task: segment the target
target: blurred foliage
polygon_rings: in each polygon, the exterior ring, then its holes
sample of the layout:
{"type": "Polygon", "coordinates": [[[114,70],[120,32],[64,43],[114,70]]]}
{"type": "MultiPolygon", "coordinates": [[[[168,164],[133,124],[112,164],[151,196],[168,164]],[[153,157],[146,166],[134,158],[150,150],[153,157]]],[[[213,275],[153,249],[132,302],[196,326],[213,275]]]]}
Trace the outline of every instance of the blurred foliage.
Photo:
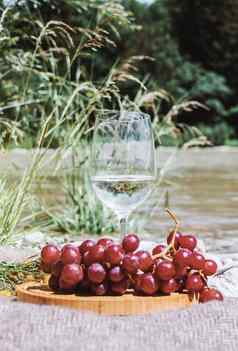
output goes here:
{"type": "MultiPolygon", "coordinates": [[[[199,110],[195,113],[180,114],[179,121],[201,126],[206,125],[209,136],[214,143],[222,144],[228,142],[229,138],[237,138],[238,132],[236,118],[238,107],[235,99],[236,91],[226,72],[229,67],[224,65],[224,69],[218,69],[218,65],[224,64],[223,58],[214,56],[214,65],[208,65],[192,48],[196,45],[200,47],[199,41],[203,41],[204,37],[198,33],[193,37],[191,28],[199,29],[194,24],[194,18],[200,16],[210,6],[214,9],[215,3],[208,1],[204,7],[204,2],[198,1],[156,0],[149,6],[134,0],[125,0],[124,6],[135,15],[136,22],[140,27],[136,27],[136,32],[121,32],[121,39],[118,39],[117,48],[104,52],[104,61],[96,61],[100,67],[98,71],[99,76],[104,70],[106,66],[118,57],[122,60],[129,55],[133,56],[142,54],[146,57],[139,66],[140,77],[147,77],[147,85],[153,89],[163,88],[171,94],[177,102],[187,97],[197,100],[209,107],[209,111],[199,110]],[[185,50],[186,37],[190,37],[192,44],[188,43],[189,50],[185,50]],[[203,12],[196,7],[195,3],[199,3],[203,8],[203,12]],[[218,129],[221,133],[218,139],[216,135],[218,129]],[[214,138],[212,131],[214,127],[214,138]],[[187,7],[185,12],[185,2],[187,7]]],[[[217,42],[216,29],[213,22],[210,28],[213,32],[214,46],[217,42]]],[[[201,25],[207,36],[211,36],[208,25],[201,25]]],[[[224,56],[226,51],[222,40],[218,42],[224,56]]],[[[133,94],[133,90],[130,85],[126,87],[129,94],[133,94]]],[[[165,100],[162,105],[162,111],[168,109],[165,100]]],[[[221,13],[213,12],[218,19],[222,17],[221,13]]],[[[232,17],[231,9],[228,9],[228,5],[220,5],[225,7],[232,17]]],[[[209,43],[210,55],[212,56],[212,49],[209,43]]],[[[227,56],[227,64],[231,62],[227,56]]],[[[229,21],[227,17],[227,25],[229,28],[229,21]]],[[[235,72],[230,67],[229,71],[235,72]]],[[[233,74],[233,78],[237,76],[233,74]]]]}
{"type": "MultiPolygon", "coordinates": [[[[1,12],[0,65],[1,69],[0,102],[0,116],[14,123],[14,128],[6,128],[6,124],[2,126],[4,141],[23,139],[20,126],[27,137],[23,144],[34,146],[39,127],[50,113],[54,113],[53,122],[59,127],[62,113],[67,117],[63,124],[65,128],[57,128],[51,146],[57,146],[67,140],[74,139],[77,132],[81,137],[94,123],[96,109],[118,107],[122,101],[138,101],[138,89],[160,92],[160,98],[155,94],[157,101],[156,113],[162,116],[166,115],[174,103],[180,103],[186,99],[198,100],[210,108],[206,111],[198,107],[194,113],[183,112],[174,118],[173,123],[201,126],[209,135],[214,143],[226,143],[238,137],[237,115],[238,109],[236,98],[237,56],[238,6],[236,0],[231,0],[214,2],[210,0],[205,3],[201,0],[156,0],[150,5],[134,0],[64,0],[60,1],[56,0],[0,0],[1,12]],[[218,129],[221,133],[219,138],[215,137],[218,129]],[[76,133],[75,124],[80,125],[76,133]],[[84,113],[85,119],[86,123],[82,123],[84,113]],[[9,129],[15,132],[9,134],[9,129]]],[[[147,101],[140,109],[146,110],[154,116],[153,106],[147,101]]],[[[165,143],[174,145],[174,138],[167,137],[165,143]]]]}
{"type": "MultiPolygon", "coordinates": [[[[39,128],[49,116],[53,116],[49,128],[54,127],[55,133],[51,134],[51,147],[62,145],[71,146],[88,136],[93,127],[97,111],[107,109],[140,109],[145,110],[151,114],[153,119],[158,143],[161,135],[172,135],[173,143],[180,144],[185,140],[179,139],[184,129],[175,127],[177,115],[173,114],[173,118],[165,118],[176,101],[166,91],[155,85],[146,82],[143,78],[144,72],[139,76],[137,66],[152,60],[138,52],[133,55],[130,51],[126,52],[124,57],[119,58],[119,53],[124,51],[120,46],[127,34],[128,38],[137,38],[136,32],[142,32],[139,26],[135,24],[134,18],[129,8],[124,7],[122,1],[102,0],[76,0],[72,1],[62,0],[60,8],[57,1],[49,1],[30,0],[15,2],[14,6],[8,7],[2,10],[1,21],[2,39],[0,43],[0,62],[2,77],[0,109],[3,117],[20,123],[27,140],[24,145],[36,146],[39,128]]],[[[201,137],[193,130],[189,138],[201,137]]],[[[45,141],[48,142],[46,133],[45,141]]]]}
{"type": "Polygon", "coordinates": [[[231,126],[227,125],[229,124],[225,122],[220,121],[222,122],[217,123],[212,126],[206,125],[204,123],[200,123],[199,127],[202,132],[211,140],[212,140],[215,145],[221,145],[225,144],[231,146],[238,146],[238,139],[236,143],[235,142],[235,138],[234,131],[231,126]]]}
{"type": "MultiPolygon", "coordinates": [[[[181,52],[189,57],[190,62],[195,63],[199,62],[205,70],[213,71],[219,79],[214,81],[214,84],[222,84],[222,96],[214,93],[214,97],[208,101],[213,113],[212,118],[208,120],[206,129],[209,135],[215,143],[221,144],[226,143],[236,145],[235,139],[238,139],[238,130],[237,117],[238,113],[237,98],[237,80],[238,70],[237,66],[238,54],[238,2],[235,0],[217,1],[209,0],[205,2],[201,0],[168,0],[167,2],[171,17],[173,30],[181,52]]],[[[210,88],[208,83],[207,88],[210,88]]]]}
{"type": "Polygon", "coordinates": [[[218,1],[208,0],[205,2],[202,0],[170,0],[170,7],[175,28],[178,35],[180,45],[184,52],[189,53],[192,59],[203,63],[204,67],[219,72],[229,79],[229,83],[231,82],[237,85],[237,78],[238,71],[237,67],[238,53],[237,49],[238,43],[238,2],[235,0],[218,1]]]}
{"type": "MultiPolygon", "coordinates": [[[[93,53],[98,51],[105,46],[115,46],[110,30],[117,33],[120,27],[134,27],[130,15],[118,2],[108,1],[64,1],[58,10],[57,1],[31,1],[17,1],[14,7],[6,8],[1,15],[1,22],[0,63],[2,79],[0,94],[1,98],[0,111],[4,118],[20,122],[25,134],[34,136],[33,145],[35,145],[39,128],[49,115],[53,113],[52,125],[56,126],[55,130],[56,134],[51,146],[57,146],[66,140],[75,142],[76,135],[81,136],[90,125],[95,110],[104,106],[113,99],[119,99],[119,91],[115,81],[122,79],[118,71],[115,75],[108,69],[107,74],[102,81],[91,79],[91,65],[84,64],[85,59],[90,64],[93,60],[93,53]],[[86,26],[67,24],[67,13],[69,18],[76,16],[86,19],[81,13],[88,13],[95,19],[86,26]],[[62,16],[66,21],[61,22],[62,16]]],[[[130,79],[129,75],[124,74],[124,79],[130,79]]]]}
{"type": "Polygon", "coordinates": [[[199,110],[194,113],[180,114],[178,121],[208,127],[203,129],[215,145],[226,143],[231,139],[238,137],[237,117],[238,107],[235,97],[237,93],[237,85],[232,84],[237,75],[233,69],[234,61],[228,58],[238,51],[232,43],[237,42],[238,38],[236,31],[238,15],[238,7],[237,2],[230,0],[231,6],[227,3],[221,2],[208,1],[204,5],[204,1],[176,0],[155,0],[149,7],[134,0],[124,1],[134,14],[137,22],[144,28],[135,35],[131,35],[128,40],[123,40],[124,51],[134,55],[140,51],[155,59],[145,63],[141,70],[143,75],[148,74],[151,86],[156,87],[162,87],[168,91],[178,100],[185,97],[195,99],[206,105],[210,111],[199,110]],[[202,45],[207,45],[209,52],[204,54],[204,60],[201,55],[202,45]],[[226,25],[225,33],[221,32],[223,20],[226,25]],[[213,57],[213,48],[219,45],[213,57]],[[214,43],[206,42],[207,37],[214,43]],[[229,37],[228,44],[225,39],[226,35],[229,37]],[[228,55],[225,47],[229,46],[228,55]],[[201,23],[195,21],[200,17],[201,23]],[[225,18],[223,14],[222,8],[225,12],[225,18]],[[217,37],[217,29],[220,33],[217,37]],[[230,78],[228,71],[232,73],[230,78]],[[215,9],[220,7],[219,12],[215,9]],[[230,36],[228,33],[230,25],[230,36]],[[210,19],[211,23],[206,23],[210,19]],[[236,11],[232,12],[235,7],[236,11]]]}

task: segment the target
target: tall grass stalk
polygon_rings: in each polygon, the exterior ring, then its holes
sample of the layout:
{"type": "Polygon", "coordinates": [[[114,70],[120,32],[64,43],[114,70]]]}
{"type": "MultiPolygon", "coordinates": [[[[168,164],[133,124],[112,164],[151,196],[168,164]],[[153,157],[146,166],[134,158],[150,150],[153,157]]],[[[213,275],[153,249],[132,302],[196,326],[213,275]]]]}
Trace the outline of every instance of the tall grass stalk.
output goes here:
{"type": "Polygon", "coordinates": [[[4,180],[0,180],[0,245],[12,243],[17,235],[19,230],[23,230],[20,227],[20,223],[26,219],[22,217],[24,210],[28,207],[30,201],[32,201],[32,198],[30,194],[31,186],[41,166],[42,162],[47,154],[48,148],[42,149],[46,133],[48,129],[52,116],[52,113],[46,120],[43,126],[38,143],[38,146],[34,153],[31,163],[29,167],[25,172],[19,184],[15,186],[11,186],[4,180]]]}

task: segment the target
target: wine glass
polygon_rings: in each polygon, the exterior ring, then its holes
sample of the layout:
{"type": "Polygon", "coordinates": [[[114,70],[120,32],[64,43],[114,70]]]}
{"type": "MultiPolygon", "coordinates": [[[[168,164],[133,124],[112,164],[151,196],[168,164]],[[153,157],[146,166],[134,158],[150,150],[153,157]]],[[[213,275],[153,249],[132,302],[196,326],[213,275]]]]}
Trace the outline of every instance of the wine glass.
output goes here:
{"type": "Polygon", "coordinates": [[[127,219],[131,212],[145,200],[151,194],[156,177],[156,162],[154,142],[150,116],[140,112],[131,112],[121,111],[113,113],[111,117],[98,121],[94,131],[93,141],[92,145],[90,175],[93,188],[97,197],[101,200],[103,204],[112,209],[118,216],[120,223],[122,236],[126,234],[126,229],[127,219]]]}

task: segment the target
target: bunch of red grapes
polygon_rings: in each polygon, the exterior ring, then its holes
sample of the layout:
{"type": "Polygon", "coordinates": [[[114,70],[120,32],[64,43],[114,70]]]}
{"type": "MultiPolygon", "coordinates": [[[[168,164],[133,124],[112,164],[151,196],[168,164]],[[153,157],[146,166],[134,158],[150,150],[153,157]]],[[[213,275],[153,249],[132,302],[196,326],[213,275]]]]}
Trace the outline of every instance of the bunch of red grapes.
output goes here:
{"type": "Polygon", "coordinates": [[[198,242],[195,236],[183,234],[177,231],[172,231],[167,238],[167,246],[160,244],[153,248],[152,253],[142,250],[138,250],[140,241],[136,234],[127,234],[119,245],[109,238],[103,238],[96,242],[92,240],[86,240],[79,246],[67,244],[61,249],[53,245],[48,245],[43,248],[41,254],[43,272],[51,273],[49,280],[49,287],[54,291],[87,293],[100,296],[109,294],[124,295],[129,289],[135,293],[152,296],[157,294],[188,293],[195,297],[201,302],[206,302],[212,300],[223,300],[223,296],[217,289],[207,287],[207,277],[216,273],[217,269],[216,262],[203,256],[196,247],[198,242]]]}

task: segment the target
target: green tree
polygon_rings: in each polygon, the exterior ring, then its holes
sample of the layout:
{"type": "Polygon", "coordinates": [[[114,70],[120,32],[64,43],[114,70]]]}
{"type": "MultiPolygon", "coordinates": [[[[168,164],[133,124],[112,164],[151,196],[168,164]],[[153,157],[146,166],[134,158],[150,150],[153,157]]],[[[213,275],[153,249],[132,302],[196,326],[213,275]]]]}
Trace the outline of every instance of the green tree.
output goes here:
{"type": "Polygon", "coordinates": [[[238,2],[235,0],[215,0],[171,0],[171,8],[172,17],[176,26],[176,30],[179,34],[180,44],[183,49],[186,53],[190,53],[192,59],[203,63],[204,67],[224,74],[233,84],[237,84],[238,64],[237,66],[238,56],[238,2]]]}
{"type": "MultiPolygon", "coordinates": [[[[223,92],[222,96],[216,93],[213,99],[208,101],[210,107],[215,107],[215,110],[218,115],[222,128],[217,127],[218,131],[224,130],[224,134],[237,138],[238,134],[237,117],[238,113],[237,100],[238,87],[237,85],[238,67],[237,63],[238,59],[238,2],[235,0],[219,0],[215,1],[211,0],[168,0],[169,8],[172,20],[173,30],[176,35],[181,51],[184,55],[188,55],[190,62],[199,63],[204,69],[212,71],[224,77],[221,89],[223,92]]],[[[219,78],[216,83],[219,84],[219,78]]]]}

